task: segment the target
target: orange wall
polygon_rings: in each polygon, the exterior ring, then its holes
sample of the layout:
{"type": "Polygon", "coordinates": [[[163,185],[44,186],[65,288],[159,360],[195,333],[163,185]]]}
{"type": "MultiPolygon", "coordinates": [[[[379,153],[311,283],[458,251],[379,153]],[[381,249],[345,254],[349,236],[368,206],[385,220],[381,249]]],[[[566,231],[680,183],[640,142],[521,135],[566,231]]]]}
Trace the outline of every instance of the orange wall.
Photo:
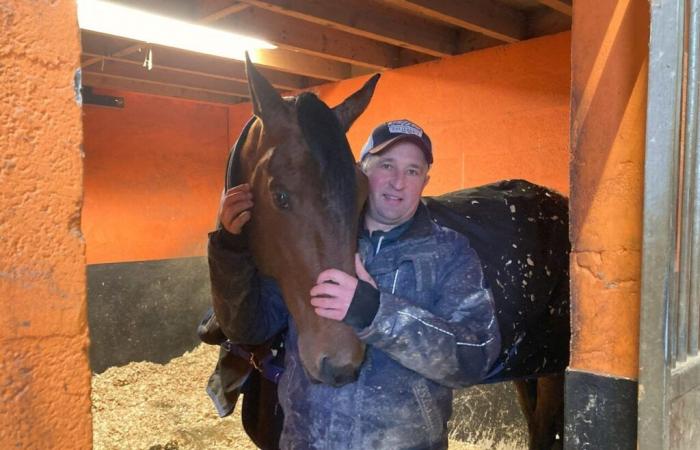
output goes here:
{"type": "Polygon", "coordinates": [[[81,132],[80,109],[74,97],[73,76],[79,65],[79,38],[74,1],[33,2],[5,0],[0,7],[1,40],[0,129],[0,307],[0,449],[91,449],[90,383],[85,285],[85,248],[80,228],[82,185],[81,132]]]}
{"type": "MultiPolygon", "coordinates": [[[[372,128],[381,121],[405,117],[420,123],[433,139],[435,150],[435,163],[427,194],[435,194],[507,178],[526,178],[566,193],[568,189],[569,134],[570,34],[563,33],[517,44],[490,49],[384,73],[369,108],[350,130],[349,138],[356,155],[372,128]]],[[[204,254],[206,233],[213,227],[228,149],[251,114],[248,103],[227,108],[137,94],[112,92],[125,98],[126,106],[123,110],[94,107],[85,107],[85,203],[83,225],[88,245],[88,263],[174,258],[204,254]]],[[[333,107],[361,85],[366,77],[320,86],[314,90],[333,107]]]]}
{"type": "MultiPolygon", "coordinates": [[[[421,125],[430,136],[434,147],[435,161],[426,194],[432,195],[508,178],[525,178],[568,194],[570,66],[570,36],[568,32],[515,44],[498,47],[386,72],[382,75],[370,106],[355,124],[348,134],[353,151],[358,154],[373,127],[385,120],[407,118],[421,125]]],[[[351,80],[325,85],[315,90],[330,106],[336,105],[366,80],[364,76],[361,80],[351,80]]]]}
{"type": "Polygon", "coordinates": [[[84,109],[85,199],[82,227],[87,238],[87,259],[89,264],[109,262],[172,258],[204,254],[207,230],[213,229],[229,146],[229,135],[237,136],[245,120],[250,114],[250,105],[243,105],[232,108],[131,93],[103,90],[103,94],[124,96],[125,108],[110,108],[86,105],[84,109]]]}
{"type": "Polygon", "coordinates": [[[572,369],[636,378],[638,371],[638,351],[644,148],[647,72],[649,5],[646,0],[577,0],[574,4],[572,63],[573,82],[572,87],[571,237],[573,249],[571,261],[572,291],[572,369]]]}

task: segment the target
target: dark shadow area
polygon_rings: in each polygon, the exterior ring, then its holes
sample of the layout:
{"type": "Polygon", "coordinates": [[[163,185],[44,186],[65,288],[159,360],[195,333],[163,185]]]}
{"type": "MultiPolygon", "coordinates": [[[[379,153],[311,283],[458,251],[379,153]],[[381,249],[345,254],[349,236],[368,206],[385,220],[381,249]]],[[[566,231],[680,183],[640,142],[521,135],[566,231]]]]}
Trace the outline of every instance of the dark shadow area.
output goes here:
{"type": "Polygon", "coordinates": [[[88,265],[87,269],[88,291],[88,317],[91,337],[90,358],[92,372],[100,373],[112,366],[122,366],[134,361],[146,361],[165,363],[191,349],[200,343],[196,333],[196,327],[203,313],[210,306],[209,275],[206,257],[194,257],[164,260],[88,265]]]}

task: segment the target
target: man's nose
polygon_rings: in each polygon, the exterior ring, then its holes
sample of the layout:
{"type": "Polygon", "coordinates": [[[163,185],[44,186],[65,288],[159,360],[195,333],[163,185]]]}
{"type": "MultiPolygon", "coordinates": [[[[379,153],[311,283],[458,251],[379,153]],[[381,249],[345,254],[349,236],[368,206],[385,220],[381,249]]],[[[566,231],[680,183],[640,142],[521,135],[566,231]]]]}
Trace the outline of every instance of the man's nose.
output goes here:
{"type": "Polygon", "coordinates": [[[393,188],[398,190],[402,189],[405,185],[405,178],[403,174],[399,173],[398,173],[394,175],[390,181],[393,188]]]}

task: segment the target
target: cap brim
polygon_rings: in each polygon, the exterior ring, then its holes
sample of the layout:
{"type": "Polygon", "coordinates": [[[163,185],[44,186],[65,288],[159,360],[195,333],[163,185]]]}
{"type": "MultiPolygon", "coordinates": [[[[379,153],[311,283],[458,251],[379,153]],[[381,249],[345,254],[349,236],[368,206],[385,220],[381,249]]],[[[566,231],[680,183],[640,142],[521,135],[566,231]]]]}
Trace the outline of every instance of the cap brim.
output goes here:
{"type": "Polygon", "coordinates": [[[408,134],[402,134],[404,135],[397,136],[384,142],[381,144],[371,149],[366,153],[376,155],[386,150],[395,144],[402,141],[408,141],[412,142],[418,146],[422,151],[425,159],[428,164],[432,164],[432,157],[430,149],[426,148],[425,143],[419,136],[408,134]]]}

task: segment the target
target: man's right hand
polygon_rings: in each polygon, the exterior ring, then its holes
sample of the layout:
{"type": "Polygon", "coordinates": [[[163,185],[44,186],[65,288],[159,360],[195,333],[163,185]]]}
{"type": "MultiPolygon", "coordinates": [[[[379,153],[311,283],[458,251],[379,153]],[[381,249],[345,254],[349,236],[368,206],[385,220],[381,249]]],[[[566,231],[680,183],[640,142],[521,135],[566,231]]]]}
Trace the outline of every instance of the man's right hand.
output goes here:
{"type": "Polygon", "coordinates": [[[249,184],[242,184],[229,189],[222,193],[219,210],[219,220],[223,227],[230,233],[236,235],[240,234],[244,225],[250,220],[251,214],[250,210],[253,205],[253,197],[249,184]]]}

